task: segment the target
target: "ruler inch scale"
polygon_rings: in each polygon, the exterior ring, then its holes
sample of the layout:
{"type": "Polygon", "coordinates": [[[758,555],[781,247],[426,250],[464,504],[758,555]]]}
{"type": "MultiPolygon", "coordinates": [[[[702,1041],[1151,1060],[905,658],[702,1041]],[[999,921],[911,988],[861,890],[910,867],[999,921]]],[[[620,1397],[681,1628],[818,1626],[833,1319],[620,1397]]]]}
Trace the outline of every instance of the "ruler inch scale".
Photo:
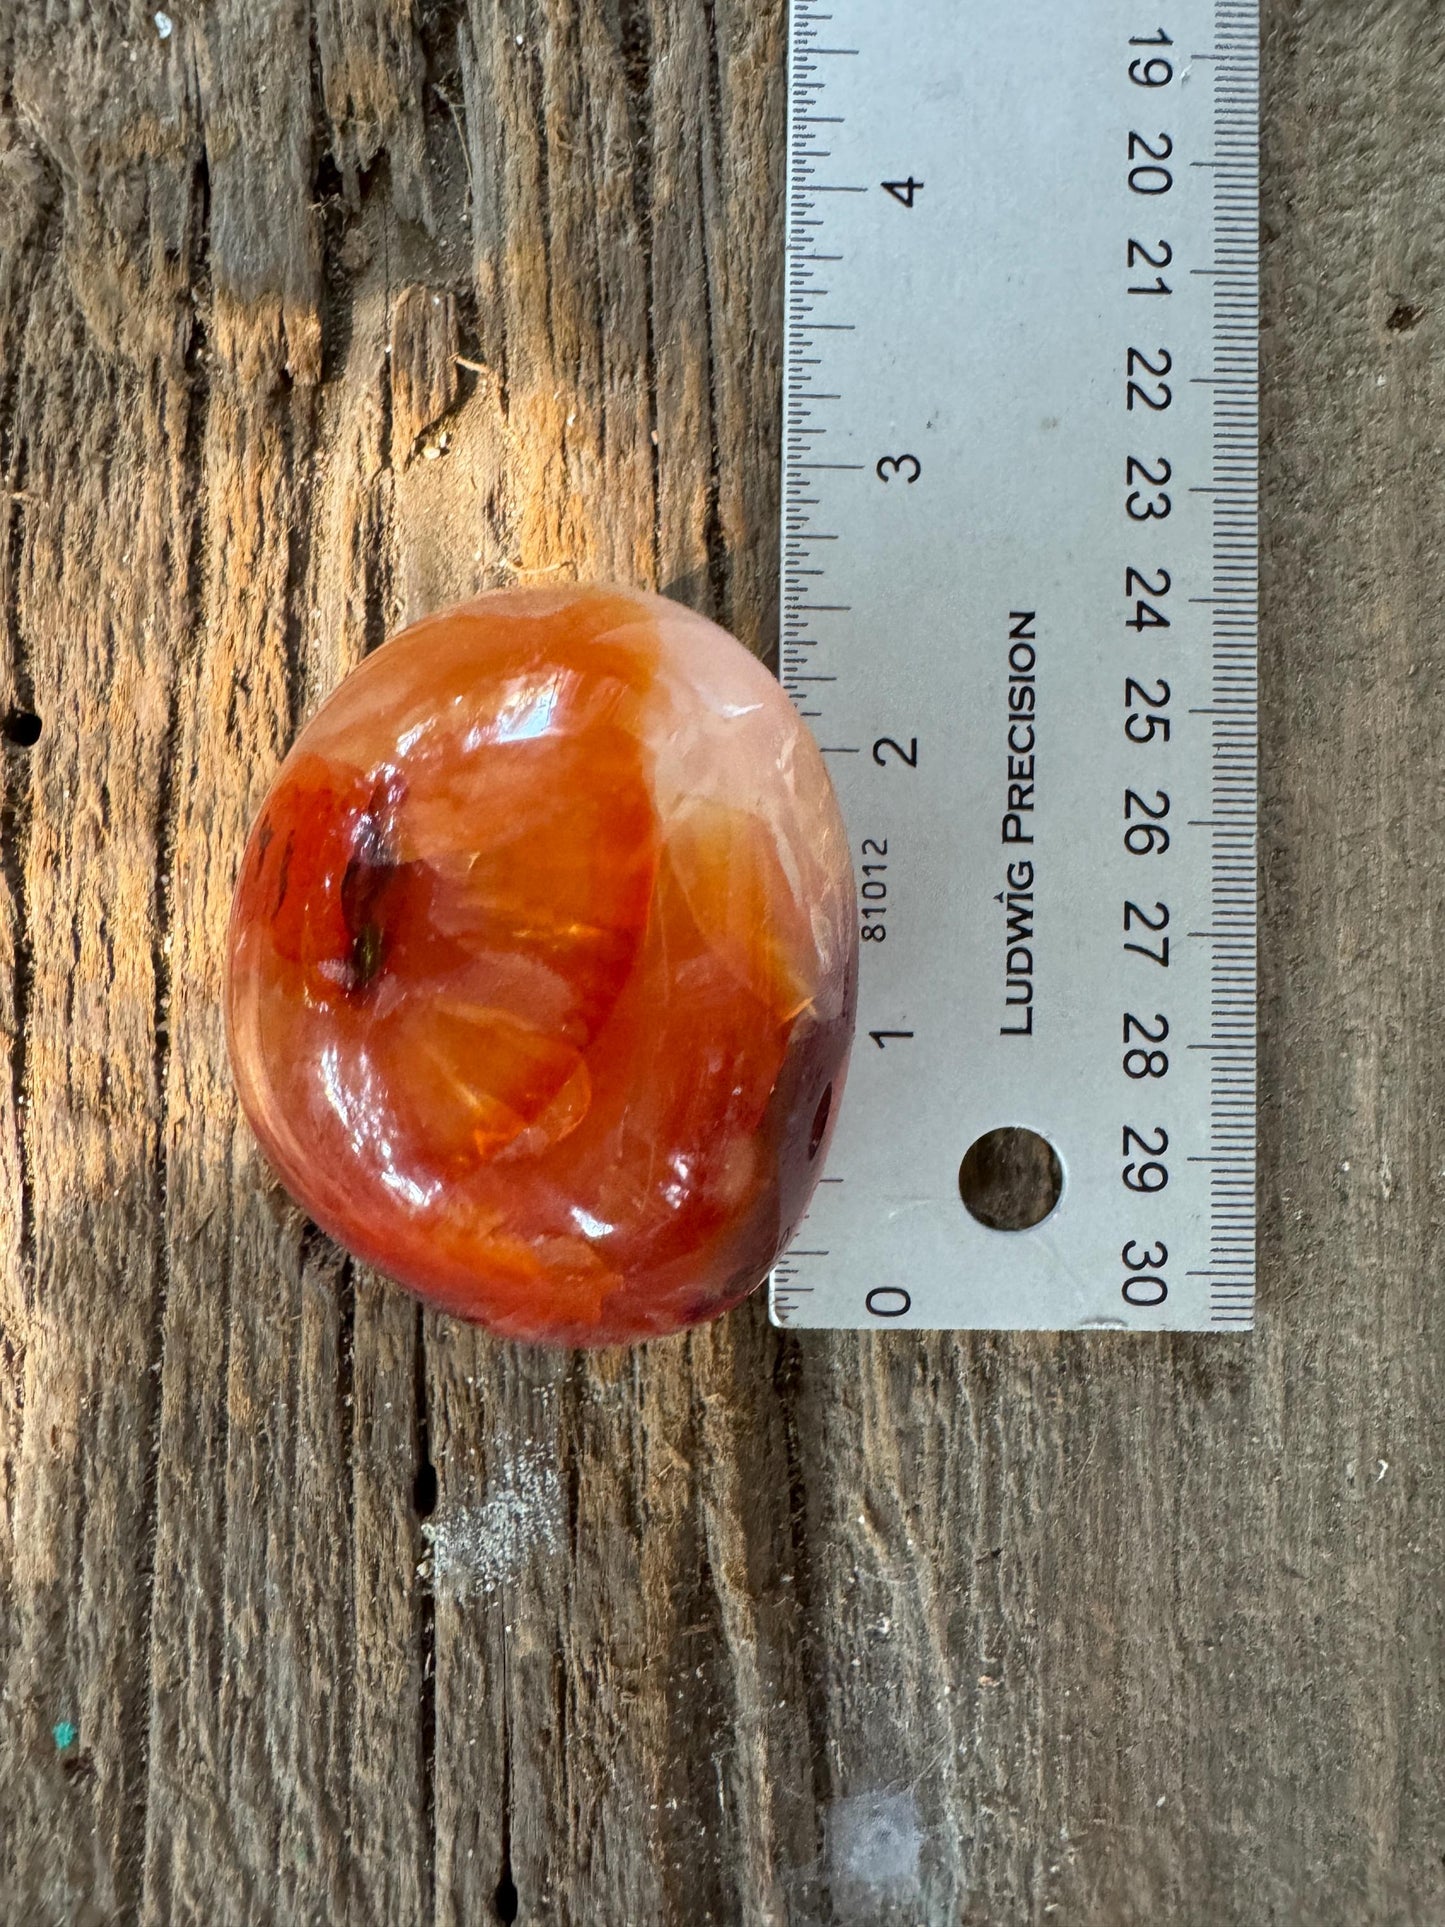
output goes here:
{"type": "Polygon", "coordinates": [[[1249,1330],[1254,1316],[1257,718],[1258,0],[909,0],[793,0],[789,39],[780,678],[823,749],[844,809],[859,890],[860,994],[857,1040],[824,1181],[770,1283],[773,1322],[791,1328],[1249,1330]],[[993,1230],[964,1208],[959,1167],[977,1138],[1016,1126],[1047,1139],[1063,1177],[1057,1204],[1029,1229],[993,1230]]]}

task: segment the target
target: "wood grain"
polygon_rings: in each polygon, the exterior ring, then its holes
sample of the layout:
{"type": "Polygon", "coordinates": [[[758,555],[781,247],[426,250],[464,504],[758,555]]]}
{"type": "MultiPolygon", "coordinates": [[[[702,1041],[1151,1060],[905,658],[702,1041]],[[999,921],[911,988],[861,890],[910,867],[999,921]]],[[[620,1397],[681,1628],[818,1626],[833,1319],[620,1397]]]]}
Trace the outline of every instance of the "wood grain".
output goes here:
{"type": "Polygon", "coordinates": [[[1266,7],[1262,1327],[1253,1340],[776,1335],[756,1302],[715,1328],[615,1358],[522,1353],[426,1313],[333,1250],[277,1192],[235,1110],[217,1002],[224,923],[244,826],[302,715],[390,627],[476,586],[567,571],[664,585],[768,651],[774,644],[784,0],[209,0],[160,33],[147,5],[20,0],[0,13],[0,722],[38,713],[42,734],[0,764],[0,1578],[0,1918],[19,1927],[217,1922],[646,1924],[1419,1923],[1445,1920],[1445,1297],[1445,1027],[1440,1020],[1445,322],[1445,47],[1430,0],[1266,7]]]}

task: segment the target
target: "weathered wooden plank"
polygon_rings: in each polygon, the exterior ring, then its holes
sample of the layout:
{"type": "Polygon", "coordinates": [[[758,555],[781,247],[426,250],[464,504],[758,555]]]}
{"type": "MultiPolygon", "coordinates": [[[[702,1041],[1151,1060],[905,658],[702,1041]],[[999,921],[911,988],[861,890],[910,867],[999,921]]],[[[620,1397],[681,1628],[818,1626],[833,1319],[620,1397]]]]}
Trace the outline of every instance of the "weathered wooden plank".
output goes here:
{"type": "Polygon", "coordinates": [[[1427,0],[1268,12],[1263,1317],[1253,1341],[777,1336],[755,1302],[717,1329],[610,1359],[523,1354],[429,1314],[340,1258],[277,1194],[236,1115],[218,1013],[220,945],[244,825],[299,717],[398,621],[483,584],[567,569],[665,584],[766,650],[774,642],[783,0],[480,0],[414,12],[392,0],[228,0],[160,31],[117,3],[71,18],[25,0],[0,20],[0,470],[5,482],[0,710],[37,708],[41,742],[3,750],[0,879],[0,1532],[0,1918],[31,1922],[249,1920],[864,1923],[1187,1920],[1432,1923],[1444,1912],[1441,1229],[1445,1070],[1434,1011],[1442,872],[1439,370],[1442,47],[1427,0]]]}
{"type": "MultiPolygon", "coordinates": [[[[86,1811],[95,1837],[77,1856],[86,1876],[63,1876],[72,1899],[123,1900],[145,1721],[132,1656],[144,1650],[148,1609],[145,1521],[155,1382],[150,1370],[160,1281],[155,907],[162,825],[168,691],[179,623],[152,603],[185,541],[175,424],[185,405],[162,377],[146,379],[91,354],[62,269],[35,289],[14,424],[28,493],[18,595],[19,623],[44,732],[35,749],[23,889],[30,963],[24,1096],[33,1235],[22,1385],[24,1412],[14,1501],[16,1626],[9,1691],[29,1772],[9,1783],[23,1816],[7,1834],[21,1851],[68,1806],[86,1811]],[[80,1739],[60,1757],[51,1727],[75,1725],[80,1739]],[[111,460],[122,435],[131,459],[111,460]]],[[[38,1891],[53,1871],[19,1859],[18,1888],[38,1891]]]]}
{"type": "Polygon", "coordinates": [[[321,393],[322,236],[312,206],[304,15],[240,14],[216,18],[213,90],[223,98],[227,74],[271,100],[271,157],[229,133],[251,103],[207,100],[225,132],[209,167],[212,219],[207,256],[216,326],[205,347],[206,419],[199,459],[206,514],[206,571],[198,620],[205,640],[181,708],[182,768],[174,858],[175,987],[169,1117],[171,1286],[167,1312],[153,1651],[151,1781],[144,1917],[254,1920],[272,1910],[302,1919],[420,1920],[428,1877],[421,1736],[422,1613],[409,1485],[416,1453],[413,1309],[323,1258],[239,1131],[219,1016],[220,962],[232,878],[246,823],[292,731],[309,686],[330,685],[386,622],[375,538],[390,391],[383,306],[350,317],[350,340],[333,382],[321,393]],[[260,202],[281,189],[294,218],[267,224],[260,202]],[[335,1370],[318,1385],[305,1371],[313,1357],[335,1370]],[[329,435],[321,477],[318,427],[329,435]]]}
{"type": "Polygon", "coordinates": [[[190,551],[182,256],[191,214],[184,174],[186,99],[148,68],[122,108],[101,77],[118,52],[114,20],[101,13],[77,25],[36,12],[4,23],[6,272],[7,683],[15,698],[39,711],[43,731],[21,767],[12,762],[5,869],[18,922],[7,1002],[16,1019],[11,1090],[24,1112],[17,1255],[24,1268],[23,1315],[7,1333],[12,1388],[6,1634],[4,1664],[3,1884],[22,1916],[90,1919],[135,1906],[144,1793],[156,1328],[163,1281],[159,1139],[166,965],[159,938],[173,684],[185,637],[186,603],[171,592],[190,551]]]}
{"type": "MultiPolygon", "coordinates": [[[[28,833],[32,759],[27,749],[7,739],[0,777],[0,1021],[8,1073],[0,1083],[0,1576],[0,1669],[7,1670],[18,1639],[19,1601],[13,1581],[19,1463],[23,1435],[25,1350],[29,1331],[32,1259],[24,1125],[24,1071],[30,964],[24,917],[24,867],[28,833]]],[[[35,279],[35,254],[25,246],[43,211],[42,177],[37,162],[16,152],[7,138],[6,195],[0,199],[0,472],[0,517],[5,535],[0,547],[0,579],[5,615],[0,651],[0,701],[5,719],[33,713],[33,691],[17,620],[17,540],[24,521],[23,459],[13,429],[21,337],[35,279]]],[[[0,1696],[0,1741],[11,1759],[17,1742],[14,1706],[7,1692],[0,1696]]],[[[12,1832],[0,1852],[0,1877],[15,1885],[17,1846],[12,1832]]]]}

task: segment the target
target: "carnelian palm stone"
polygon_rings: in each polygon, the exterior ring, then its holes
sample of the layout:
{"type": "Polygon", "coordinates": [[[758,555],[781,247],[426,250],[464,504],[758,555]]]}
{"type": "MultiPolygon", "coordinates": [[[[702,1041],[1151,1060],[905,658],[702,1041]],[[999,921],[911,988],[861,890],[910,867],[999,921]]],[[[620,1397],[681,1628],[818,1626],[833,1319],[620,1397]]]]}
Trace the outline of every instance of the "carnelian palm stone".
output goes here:
{"type": "Polygon", "coordinates": [[[772,675],[722,629],[664,598],[615,587],[499,591],[413,625],[361,662],[303,730],[272,785],[244,853],[230,925],[226,1010],[231,1057],[246,1114],[290,1192],[342,1244],[438,1306],[518,1339],[605,1346],[665,1333],[721,1313],[753,1289],[795,1229],[819,1173],[851,1042],[857,963],[855,907],[847,842],[821,754],[772,675]]]}

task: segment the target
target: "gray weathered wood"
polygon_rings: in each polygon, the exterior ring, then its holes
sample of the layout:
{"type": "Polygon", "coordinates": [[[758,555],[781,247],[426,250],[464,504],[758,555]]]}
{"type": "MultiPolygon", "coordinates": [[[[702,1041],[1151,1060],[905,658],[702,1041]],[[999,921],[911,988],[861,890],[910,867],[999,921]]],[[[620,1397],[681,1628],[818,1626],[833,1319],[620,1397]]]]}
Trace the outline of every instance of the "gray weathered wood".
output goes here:
{"type": "Polygon", "coordinates": [[[567,570],[657,583],[773,646],[784,4],[770,0],[208,0],[159,33],[150,5],[17,0],[0,12],[0,717],[34,708],[44,732],[0,762],[0,1424],[0,1918],[9,1923],[360,1922],[753,1923],[1437,1923],[1445,1918],[1445,1424],[1442,684],[1445,366],[1445,44],[1430,0],[1267,6],[1262,1314],[1251,1341],[777,1336],[757,1304],[692,1337],[602,1358],[522,1353],[429,1314],[340,1256],[278,1194],[236,1113],[217,1002],[227,900],[246,822],[301,714],[392,626],[475,586],[567,570]]]}

